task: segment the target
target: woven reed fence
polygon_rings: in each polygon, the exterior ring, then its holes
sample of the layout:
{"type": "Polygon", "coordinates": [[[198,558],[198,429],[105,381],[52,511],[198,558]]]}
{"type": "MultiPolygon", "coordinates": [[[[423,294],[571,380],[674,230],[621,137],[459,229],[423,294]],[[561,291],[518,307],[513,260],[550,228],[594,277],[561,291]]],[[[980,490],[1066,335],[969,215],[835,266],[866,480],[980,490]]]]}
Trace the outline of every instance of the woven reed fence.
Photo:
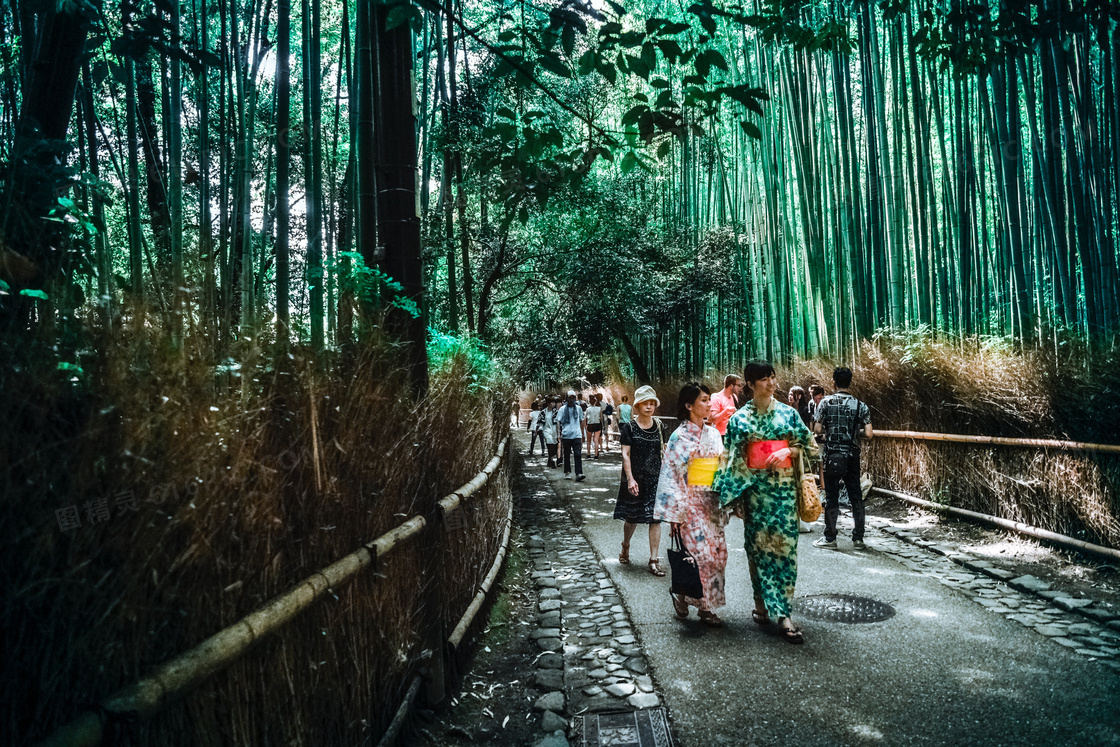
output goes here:
{"type": "MultiPolygon", "coordinates": [[[[481,619],[477,616],[502,566],[508,548],[512,519],[512,498],[509,487],[509,438],[506,434],[489,463],[468,482],[437,502],[430,515],[415,515],[332,564],[313,573],[298,584],[186,652],[157,667],[149,676],[112,694],[55,731],[41,745],[93,746],[119,740],[122,732],[131,732],[129,742],[148,742],[133,726],[157,718],[160,712],[252,655],[262,655],[262,639],[271,639],[313,607],[320,606],[359,579],[374,583],[395,572],[389,558],[410,545],[422,554],[431,573],[423,573],[410,584],[423,600],[427,613],[417,619],[419,634],[427,644],[412,672],[400,682],[400,703],[386,731],[377,738],[377,745],[391,745],[401,731],[410,707],[426,681],[430,700],[439,701],[464,658],[462,643],[481,619]],[[481,546],[497,546],[489,564],[480,570],[475,586],[450,588],[444,581],[446,564],[470,556],[466,551],[481,546]]],[[[215,734],[212,743],[223,744],[227,735],[215,734]]],[[[353,687],[360,688],[365,684],[356,680],[353,687]]]]}
{"type": "Polygon", "coordinates": [[[1106,546],[1120,547],[1120,446],[1049,439],[1012,438],[886,430],[874,432],[875,438],[864,447],[864,467],[878,486],[938,503],[1018,522],[1106,546]]]}

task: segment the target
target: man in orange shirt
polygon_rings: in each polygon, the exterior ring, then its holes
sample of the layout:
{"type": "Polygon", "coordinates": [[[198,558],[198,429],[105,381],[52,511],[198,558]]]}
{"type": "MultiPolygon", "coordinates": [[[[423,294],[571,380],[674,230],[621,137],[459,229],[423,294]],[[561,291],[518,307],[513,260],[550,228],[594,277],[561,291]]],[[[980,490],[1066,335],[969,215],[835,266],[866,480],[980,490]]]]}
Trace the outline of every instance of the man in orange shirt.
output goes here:
{"type": "Polygon", "coordinates": [[[709,418],[710,424],[715,427],[721,435],[726,435],[727,426],[730,418],[736,411],[735,399],[743,390],[743,380],[735,374],[730,374],[725,377],[725,384],[723,389],[713,395],[710,400],[711,408],[709,418]]]}

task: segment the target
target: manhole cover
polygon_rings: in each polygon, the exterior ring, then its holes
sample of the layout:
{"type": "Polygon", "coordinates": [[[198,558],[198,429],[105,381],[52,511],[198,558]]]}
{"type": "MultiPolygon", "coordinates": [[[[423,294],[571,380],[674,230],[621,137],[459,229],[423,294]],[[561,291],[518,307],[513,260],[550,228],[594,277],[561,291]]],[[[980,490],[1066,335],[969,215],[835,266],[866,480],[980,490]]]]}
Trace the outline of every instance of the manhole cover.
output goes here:
{"type": "Polygon", "coordinates": [[[846,623],[866,623],[882,621],[894,616],[895,611],[890,605],[873,599],[843,594],[821,594],[794,599],[794,606],[800,614],[810,619],[824,621],[846,623]]]}

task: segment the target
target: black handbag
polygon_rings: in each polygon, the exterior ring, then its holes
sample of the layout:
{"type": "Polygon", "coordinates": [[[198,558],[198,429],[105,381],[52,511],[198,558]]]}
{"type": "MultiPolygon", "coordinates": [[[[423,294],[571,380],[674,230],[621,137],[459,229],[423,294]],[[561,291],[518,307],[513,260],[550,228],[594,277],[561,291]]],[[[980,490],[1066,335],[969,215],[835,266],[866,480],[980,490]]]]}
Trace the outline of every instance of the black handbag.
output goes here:
{"type": "Polygon", "coordinates": [[[670,593],[696,599],[703,597],[703,586],[695,558],[684,547],[678,528],[673,528],[671,535],[671,543],[667,553],[671,574],[671,580],[670,593]]]}

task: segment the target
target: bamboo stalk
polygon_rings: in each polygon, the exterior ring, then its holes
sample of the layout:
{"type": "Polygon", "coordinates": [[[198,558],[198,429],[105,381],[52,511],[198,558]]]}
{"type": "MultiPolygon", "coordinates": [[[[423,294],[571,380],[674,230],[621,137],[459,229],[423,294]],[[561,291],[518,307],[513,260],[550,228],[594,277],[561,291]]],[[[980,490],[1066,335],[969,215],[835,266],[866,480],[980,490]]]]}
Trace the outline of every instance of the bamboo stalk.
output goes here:
{"type": "Polygon", "coordinates": [[[512,518],[512,501],[507,516],[501,545],[489,572],[483,581],[478,592],[459,621],[448,640],[454,648],[458,648],[467,630],[480,609],[501,567],[507,552],[511,530],[512,518]]]}
{"type": "MultiPolygon", "coordinates": [[[[247,616],[218,632],[197,646],[157,668],[152,675],[116,692],[102,702],[100,711],[86,711],[54,732],[40,744],[44,746],[95,747],[101,744],[104,736],[104,723],[111,717],[145,718],[153,715],[171,700],[184,694],[241,657],[260,638],[281,628],[330,589],[339,587],[399,545],[420,533],[428,523],[424,517],[417,515],[327,567],[313,573],[299,584],[247,616]]],[[[500,443],[496,454],[483,471],[448,498],[466,499],[484,485],[504,456],[509,439],[508,434],[500,443]]],[[[490,574],[484,582],[483,596],[493,580],[505,554],[510,531],[511,507],[500,550],[490,574]]]]}
{"type": "Polygon", "coordinates": [[[963,443],[1048,448],[1064,450],[1090,451],[1110,453],[1120,453],[1120,445],[1097,444],[1063,440],[1012,438],[903,431],[878,430],[873,434],[878,438],[891,438],[963,443]]]}
{"type": "Polygon", "coordinates": [[[874,487],[870,490],[923,507],[945,512],[983,522],[1070,548],[1120,561],[1120,550],[1113,548],[1092,544],[1070,537],[1015,521],[937,503],[883,488],[874,487]]]}
{"type": "Polygon", "coordinates": [[[387,730],[378,743],[378,747],[391,747],[396,743],[406,718],[417,695],[422,681],[421,676],[414,676],[403,700],[387,730]]]}

